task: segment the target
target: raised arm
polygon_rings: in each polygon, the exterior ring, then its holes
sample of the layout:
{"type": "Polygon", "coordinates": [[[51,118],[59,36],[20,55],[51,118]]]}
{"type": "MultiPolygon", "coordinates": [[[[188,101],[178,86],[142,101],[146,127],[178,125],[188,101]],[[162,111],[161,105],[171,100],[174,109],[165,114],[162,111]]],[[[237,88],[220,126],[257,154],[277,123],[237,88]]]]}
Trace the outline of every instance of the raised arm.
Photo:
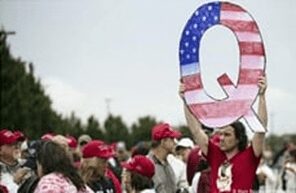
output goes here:
{"type": "MultiPolygon", "coordinates": [[[[261,122],[266,129],[268,120],[267,115],[267,111],[265,95],[266,90],[267,86],[266,77],[264,76],[260,78],[258,82],[259,90],[259,95],[258,112],[258,116],[261,122]]],[[[265,135],[265,133],[261,132],[263,133],[256,132],[253,137],[252,142],[252,146],[255,154],[258,158],[261,155],[264,147],[265,135]]]]}
{"type": "Polygon", "coordinates": [[[196,143],[201,149],[204,154],[207,155],[208,149],[208,143],[209,139],[205,132],[202,129],[201,124],[194,116],[190,111],[185,103],[184,98],[184,85],[181,84],[179,91],[181,97],[184,102],[184,111],[186,120],[190,131],[192,135],[194,140],[196,143]]]}

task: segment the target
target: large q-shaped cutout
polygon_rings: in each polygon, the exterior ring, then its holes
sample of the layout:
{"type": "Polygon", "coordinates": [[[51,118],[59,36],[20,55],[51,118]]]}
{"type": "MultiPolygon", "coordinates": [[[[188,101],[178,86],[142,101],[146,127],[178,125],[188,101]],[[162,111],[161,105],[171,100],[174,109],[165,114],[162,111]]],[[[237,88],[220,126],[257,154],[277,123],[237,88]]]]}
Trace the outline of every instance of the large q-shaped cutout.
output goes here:
{"type": "Polygon", "coordinates": [[[248,12],[239,6],[228,2],[212,2],[200,6],[194,13],[187,23],[182,34],[179,50],[179,55],[182,81],[185,85],[185,94],[184,92],[185,101],[191,111],[199,120],[203,124],[210,127],[222,127],[228,125],[242,117],[244,118],[253,131],[262,132],[266,130],[259,120],[257,115],[253,109],[252,106],[258,94],[258,86],[257,84],[259,77],[263,75],[266,61],[264,47],[261,35],[257,24],[248,12]],[[201,76],[199,55],[200,41],[205,31],[216,25],[222,25],[230,29],[234,34],[238,42],[240,55],[240,65],[238,82],[236,86],[232,83],[226,73],[217,79],[228,97],[223,100],[216,100],[208,95],[205,90],[202,83],[201,76]]]}

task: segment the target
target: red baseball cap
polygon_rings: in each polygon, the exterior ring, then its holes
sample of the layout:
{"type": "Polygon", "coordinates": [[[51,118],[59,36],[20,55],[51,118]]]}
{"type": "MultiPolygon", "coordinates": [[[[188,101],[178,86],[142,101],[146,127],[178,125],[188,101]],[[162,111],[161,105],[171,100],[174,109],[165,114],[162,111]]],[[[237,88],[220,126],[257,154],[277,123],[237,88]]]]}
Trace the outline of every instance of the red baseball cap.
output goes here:
{"type": "Polygon", "coordinates": [[[150,159],[145,156],[141,155],[135,155],[130,161],[122,163],[122,167],[127,169],[127,170],[135,172],[140,174],[149,178],[151,178],[154,176],[155,172],[155,168],[154,164],[150,159]]]}
{"type": "Polygon", "coordinates": [[[165,123],[160,123],[152,128],[152,139],[156,141],[160,140],[164,138],[177,138],[181,137],[181,133],[178,131],[172,129],[169,124],[165,123]]]}
{"type": "Polygon", "coordinates": [[[85,145],[82,151],[83,157],[83,158],[87,158],[96,157],[104,159],[109,159],[109,158],[114,156],[115,154],[114,149],[110,146],[106,144],[102,141],[98,140],[95,140],[91,141],[85,145]]]}
{"type": "Polygon", "coordinates": [[[15,131],[14,134],[17,138],[19,142],[20,141],[25,141],[26,137],[25,137],[24,133],[23,133],[20,131],[15,131]]]}
{"type": "Polygon", "coordinates": [[[11,131],[6,129],[2,129],[0,132],[0,146],[3,145],[9,145],[15,143],[19,141],[23,141],[25,138],[22,132],[18,131],[14,132],[11,131]]]}
{"type": "Polygon", "coordinates": [[[67,138],[68,146],[71,148],[75,148],[73,149],[77,148],[78,144],[76,138],[72,136],[67,136],[67,138]]]}

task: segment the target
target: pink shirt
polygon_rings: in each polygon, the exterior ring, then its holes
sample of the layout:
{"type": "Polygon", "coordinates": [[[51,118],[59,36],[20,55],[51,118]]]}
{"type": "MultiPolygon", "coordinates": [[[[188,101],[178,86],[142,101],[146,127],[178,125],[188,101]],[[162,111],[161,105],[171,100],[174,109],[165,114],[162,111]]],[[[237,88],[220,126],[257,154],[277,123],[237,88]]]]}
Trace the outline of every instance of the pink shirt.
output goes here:
{"type": "Polygon", "coordinates": [[[38,184],[34,192],[35,193],[89,193],[93,192],[91,191],[88,189],[87,189],[83,191],[78,191],[77,189],[69,179],[65,177],[61,174],[57,173],[50,173],[50,174],[43,176],[38,183],[38,184]]]}
{"type": "Polygon", "coordinates": [[[256,157],[253,150],[252,146],[247,147],[246,149],[238,153],[233,157],[229,160],[227,160],[225,153],[217,146],[212,143],[214,142],[209,141],[208,152],[207,159],[211,167],[211,192],[214,193],[222,192],[241,193],[247,193],[252,192],[252,188],[255,178],[256,174],[256,170],[260,161],[260,157],[256,157]]]}

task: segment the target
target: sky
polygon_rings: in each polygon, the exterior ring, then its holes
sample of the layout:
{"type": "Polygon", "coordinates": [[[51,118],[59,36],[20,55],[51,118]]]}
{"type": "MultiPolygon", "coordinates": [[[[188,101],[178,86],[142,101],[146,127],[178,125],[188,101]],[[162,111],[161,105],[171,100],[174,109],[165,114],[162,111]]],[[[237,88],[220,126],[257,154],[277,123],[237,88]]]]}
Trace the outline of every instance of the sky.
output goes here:
{"type": "MultiPolygon", "coordinates": [[[[183,29],[187,21],[198,7],[210,1],[206,0],[88,0],[81,1],[74,0],[0,0],[0,24],[5,30],[17,32],[14,36],[9,36],[8,41],[13,56],[19,57],[24,61],[33,63],[35,68],[35,76],[41,80],[46,92],[52,100],[54,109],[65,116],[69,116],[72,111],[85,122],[90,115],[94,115],[100,122],[104,121],[109,111],[113,114],[122,116],[123,120],[129,125],[136,121],[139,117],[149,115],[173,125],[185,124],[182,103],[178,95],[178,91],[180,75],[179,64],[179,43],[183,29]]],[[[268,82],[267,100],[269,116],[269,131],[276,134],[295,133],[296,124],[293,120],[296,113],[295,65],[296,55],[296,23],[295,0],[272,1],[268,0],[229,0],[245,8],[255,19],[260,29],[264,42],[267,62],[266,67],[268,82]]],[[[225,72],[229,74],[234,83],[238,79],[237,70],[239,66],[238,46],[234,36],[230,30],[222,26],[216,26],[205,32],[201,42],[200,54],[203,70],[203,80],[205,88],[210,95],[218,99],[226,97],[216,81],[217,77],[225,72]]]]}

